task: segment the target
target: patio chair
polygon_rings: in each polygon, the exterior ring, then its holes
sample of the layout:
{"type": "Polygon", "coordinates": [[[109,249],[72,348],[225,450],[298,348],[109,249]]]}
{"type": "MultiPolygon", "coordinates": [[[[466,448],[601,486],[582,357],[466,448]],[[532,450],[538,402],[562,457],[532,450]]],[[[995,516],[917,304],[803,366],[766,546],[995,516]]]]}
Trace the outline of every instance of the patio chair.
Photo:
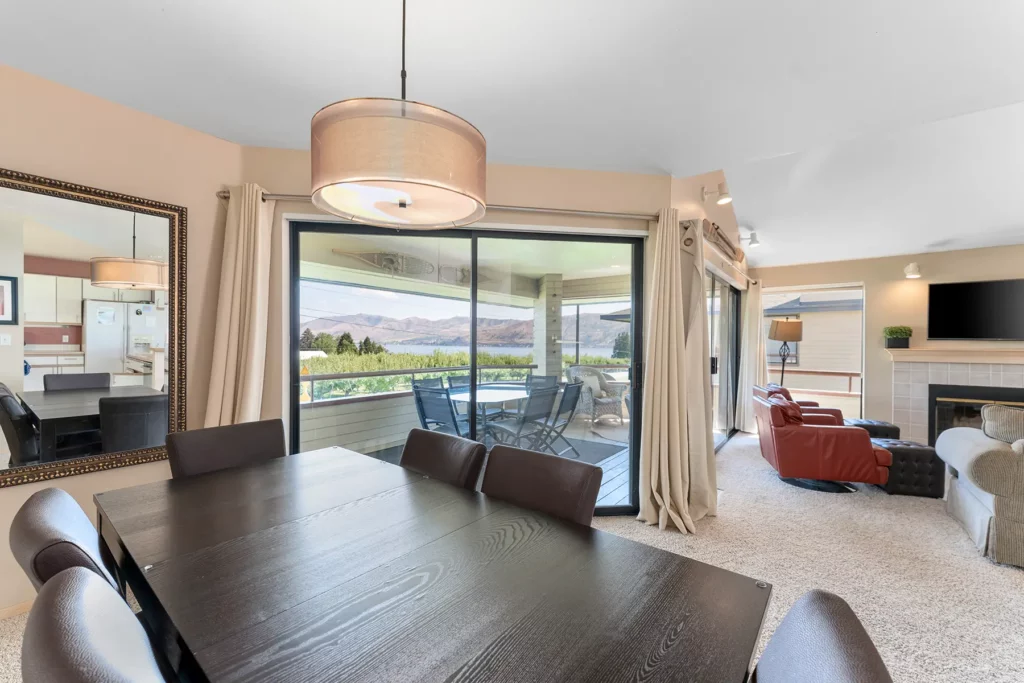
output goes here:
{"type": "Polygon", "coordinates": [[[432,388],[414,385],[413,390],[419,416],[424,429],[451,434],[462,437],[468,436],[469,431],[468,420],[463,416],[457,415],[448,390],[443,388],[432,388]]]}
{"type": "Polygon", "coordinates": [[[565,371],[570,382],[583,384],[580,403],[580,412],[589,416],[592,422],[596,422],[599,418],[605,415],[613,415],[618,417],[620,424],[624,424],[622,409],[623,401],[623,396],[629,389],[629,384],[616,382],[611,376],[595,368],[583,366],[571,366],[565,371]]]}
{"type": "Polygon", "coordinates": [[[559,391],[558,387],[533,389],[526,401],[525,408],[515,418],[487,423],[487,432],[497,443],[519,447],[524,447],[536,450],[541,441],[541,437],[548,430],[548,424],[559,391]]]}
{"type": "Polygon", "coordinates": [[[557,387],[560,383],[560,377],[557,375],[535,375],[531,374],[526,379],[526,384],[527,388],[536,388],[557,387]]]}
{"type": "MultiPolygon", "coordinates": [[[[503,406],[489,408],[485,405],[480,404],[477,409],[477,415],[489,419],[505,416],[505,410],[503,406]]],[[[449,390],[459,388],[469,387],[471,375],[449,375],[448,380],[449,390]]],[[[456,402],[454,408],[457,415],[462,415],[462,411],[456,402]]],[[[482,386],[482,383],[477,385],[482,386]]]]}
{"type": "Polygon", "coordinates": [[[568,457],[580,458],[581,454],[568,439],[564,437],[564,432],[574,417],[577,409],[582,391],[583,385],[578,383],[572,383],[565,386],[557,411],[551,417],[546,425],[544,432],[536,438],[537,450],[546,450],[557,456],[566,457],[566,453],[570,452],[574,455],[568,457]],[[568,447],[560,451],[554,445],[561,439],[568,447]]]}

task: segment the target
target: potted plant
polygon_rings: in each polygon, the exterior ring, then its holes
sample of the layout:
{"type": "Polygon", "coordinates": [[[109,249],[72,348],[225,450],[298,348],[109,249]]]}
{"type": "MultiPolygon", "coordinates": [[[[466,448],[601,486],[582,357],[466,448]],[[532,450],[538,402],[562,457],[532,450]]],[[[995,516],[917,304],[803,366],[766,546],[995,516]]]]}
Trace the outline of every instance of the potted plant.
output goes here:
{"type": "Polygon", "coordinates": [[[885,338],[885,348],[909,348],[909,342],[912,335],[912,328],[905,326],[890,326],[883,328],[883,335],[885,338]]]}

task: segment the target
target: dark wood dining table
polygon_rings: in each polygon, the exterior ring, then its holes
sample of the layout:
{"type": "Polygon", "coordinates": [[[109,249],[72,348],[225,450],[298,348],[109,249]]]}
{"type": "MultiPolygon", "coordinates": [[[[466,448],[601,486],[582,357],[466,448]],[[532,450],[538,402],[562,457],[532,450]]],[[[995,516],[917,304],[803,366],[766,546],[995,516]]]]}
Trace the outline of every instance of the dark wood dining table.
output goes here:
{"type": "Polygon", "coordinates": [[[741,682],[746,680],[771,594],[771,586],[748,577],[430,479],[397,466],[337,447],[293,455],[258,465],[96,494],[101,545],[142,605],[144,619],[183,680],[221,682],[294,681],[674,681],[741,682]]]}
{"type": "Polygon", "coordinates": [[[84,389],[49,391],[25,391],[18,394],[20,401],[32,418],[40,433],[40,461],[47,462],[55,460],[57,453],[57,438],[65,434],[90,430],[99,430],[99,399],[107,397],[125,397],[159,395],[162,391],[142,386],[125,386],[99,389],[84,389]]]}

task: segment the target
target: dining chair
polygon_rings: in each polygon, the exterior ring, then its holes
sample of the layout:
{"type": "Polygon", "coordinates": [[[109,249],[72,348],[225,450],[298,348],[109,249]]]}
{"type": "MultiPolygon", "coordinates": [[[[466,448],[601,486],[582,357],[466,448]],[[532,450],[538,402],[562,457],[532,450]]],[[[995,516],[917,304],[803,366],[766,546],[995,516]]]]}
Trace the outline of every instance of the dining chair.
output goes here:
{"type": "Polygon", "coordinates": [[[5,384],[0,383],[0,427],[7,442],[10,454],[9,461],[11,465],[16,466],[39,460],[40,455],[40,438],[31,418],[18,399],[5,384]]]}
{"type": "Polygon", "coordinates": [[[583,385],[579,383],[571,383],[565,385],[558,408],[546,423],[543,432],[534,438],[536,450],[549,451],[553,454],[565,458],[567,453],[573,453],[572,457],[580,458],[581,454],[569,440],[564,436],[564,432],[571,423],[575,415],[579,403],[583,385]],[[558,451],[556,445],[560,439],[568,447],[558,451]]]}
{"type": "Polygon", "coordinates": [[[119,585],[100,549],[97,531],[82,509],[70,494],[58,488],[46,488],[32,494],[13,517],[9,533],[9,541],[12,554],[37,590],[54,576],[71,567],[83,567],[94,572],[117,589],[119,585]]]}
{"type": "Polygon", "coordinates": [[[591,523],[602,479],[602,469],[588,463],[503,445],[495,445],[488,455],[481,490],[484,494],[527,508],[585,525],[591,523]]]}
{"type": "Polygon", "coordinates": [[[176,479],[226,469],[256,464],[287,455],[283,422],[280,418],[167,434],[166,443],[172,478],[176,479]]]}
{"type": "Polygon", "coordinates": [[[108,453],[162,446],[165,444],[168,432],[168,396],[164,394],[148,396],[111,397],[101,398],[98,403],[99,410],[102,451],[108,453]]]}
{"type": "Polygon", "coordinates": [[[794,604],[775,631],[756,666],[752,682],[761,683],[809,683],[813,682],[846,683],[893,683],[889,673],[870,637],[849,605],[839,596],[820,590],[812,590],[804,595],[794,604]]]}
{"type": "Polygon", "coordinates": [[[487,422],[487,432],[497,443],[534,449],[541,447],[542,437],[548,426],[548,421],[553,411],[559,390],[557,386],[553,387],[533,389],[526,400],[525,407],[510,419],[487,422]]]}
{"type": "Polygon", "coordinates": [[[22,680],[26,683],[164,683],[171,680],[169,667],[155,653],[147,632],[123,598],[93,572],[80,567],[72,567],[59,573],[41,588],[32,606],[22,638],[21,663],[22,680]]]}
{"type": "Polygon", "coordinates": [[[421,429],[412,429],[407,438],[399,464],[404,468],[453,485],[471,490],[475,489],[486,454],[486,449],[483,444],[453,435],[421,429]]]}
{"type": "Polygon", "coordinates": [[[448,390],[443,388],[431,388],[420,386],[414,386],[414,395],[421,413],[421,421],[424,428],[456,435],[461,437],[469,434],[468,418],[457,414],[448,390]]]}
{"type": "Polygon", "coordinates": [[[44,391],[75,390],[102,389],[110,389],[111,373],[80,373],[78,374],[47,374],[43,376],[44,391]]]}

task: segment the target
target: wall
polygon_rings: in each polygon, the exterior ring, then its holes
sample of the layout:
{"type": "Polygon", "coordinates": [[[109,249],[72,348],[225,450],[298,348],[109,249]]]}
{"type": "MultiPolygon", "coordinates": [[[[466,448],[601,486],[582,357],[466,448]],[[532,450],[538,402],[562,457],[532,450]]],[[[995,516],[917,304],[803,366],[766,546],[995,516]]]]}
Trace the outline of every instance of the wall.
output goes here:
{"type": "MultiPolygon", "coordinates": [[[[242,154],[239,146],[1,65],[0,87],[5,105],[0,108],[0,165],[10,169],[185,206],[188,211],[188,393],[187,412],[190,425],[201,424],[205,409],[206,387],[201,379],[209,376],[223,234],[223,205],[214,194],[225,186],[242,181],[242,154]]],[[[59,480],[56,484],[74,493],[91,516],[93,508],[92,493],[169,477],[166,463],[150,464],[59,480]]],[[[3,543],[0,554],[0,609],[29,600],[35,593],[3,543]]],[[[7,529],[16,510],[39,485],[0,489],[0,529],[7,529]]],[[[21,352],[20,342],[11,346],[21,352]]]]}
{"type": "MultiPolygon", "coordinates": [[[[17,278],[19,319],[17,325],[0,325],[0,335],[10,336],[10,346],[0,346],[0,383],[6,384],[13,392],[21,391],[23,383],[23,359],[24,329],[21,323],[23,319],[22,313],[24,296],[23,259],[23,226],[21,220],[0,216],[0,259],[0,275],[17,278]]],[[[7,463],[10,450],[5,440],[0,437],[0,463],[7,463]]]]}
{"type": "Polygon", "coordinates": [[[929,283],[1017,278],[1024,277],[1024,245],[1013,246],[800,265],[756,269],[750,274],[765,287],[792,287],[834,284],[863,283],[865,293],[865,342],[864,417],[871,419],[892,420],[892,360],[884,348],[881,328],[892,325],[908,325],[914,329],[911,347],[945,348],[970,350],[989,348],[1024,348],[1021,342],[927,341],[927,296],[929,283]],[[923,278],[915,280],[904,279],[903,269],[909,262],[918,262],[923,278]]]}

